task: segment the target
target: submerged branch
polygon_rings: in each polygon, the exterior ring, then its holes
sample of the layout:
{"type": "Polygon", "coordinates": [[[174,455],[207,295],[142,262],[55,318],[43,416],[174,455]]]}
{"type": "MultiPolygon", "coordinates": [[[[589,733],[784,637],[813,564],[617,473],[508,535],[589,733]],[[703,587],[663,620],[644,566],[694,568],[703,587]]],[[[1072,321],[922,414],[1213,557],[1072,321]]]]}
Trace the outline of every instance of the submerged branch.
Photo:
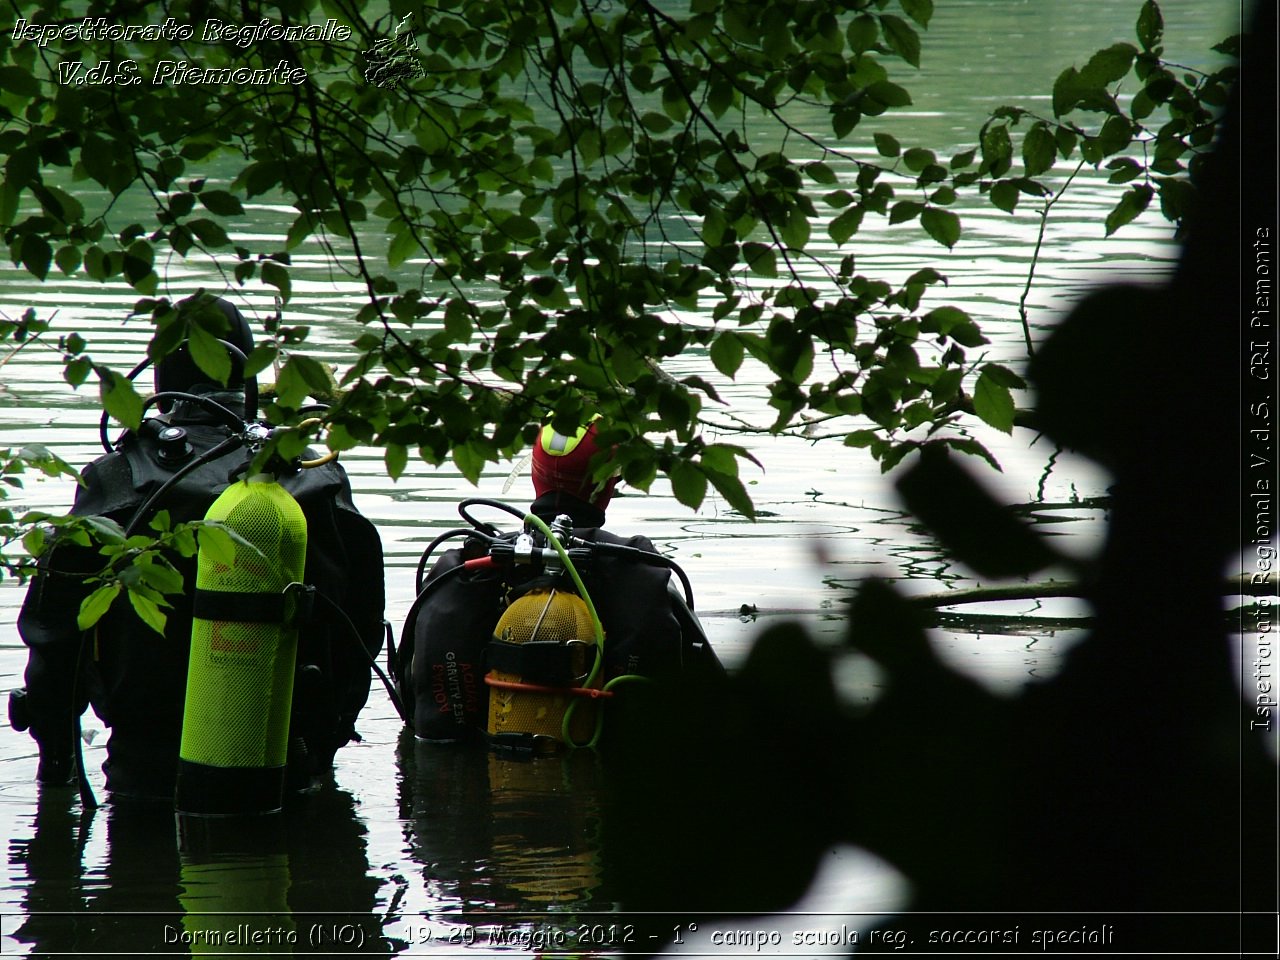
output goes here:
{"type": "MultiPolygon", "coordinates": [[[[1036,583],[1016,584],[948,591],[910,597],[906,600],[913,605],[933,608],[974,603],[1066,597],[1087,598],[1090,592],[1089,584],[1078,581],[1057,581],[1052,580],[1036,583]]],[[[1257,583],[1250,575],[1240,575],[1223,580],[1221,587],[1222,596],[1255,597],[1274,595],[1275,583],[1257,583]]]]}

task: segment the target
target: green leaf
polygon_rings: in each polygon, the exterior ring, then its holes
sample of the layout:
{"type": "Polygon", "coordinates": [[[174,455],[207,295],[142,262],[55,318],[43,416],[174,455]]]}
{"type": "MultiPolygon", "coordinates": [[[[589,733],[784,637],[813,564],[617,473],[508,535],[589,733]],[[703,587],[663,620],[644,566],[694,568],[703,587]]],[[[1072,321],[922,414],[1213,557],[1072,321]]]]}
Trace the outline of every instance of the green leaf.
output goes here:
{"type": "Polygon", "coordinates": [[[215,382],[224,385],[228,382],[232,369],[232,362],[228,350],[217,338],[198,323],[191,323],[188,327],[188,344],[191,356],[197,366],[215,382]]]}
{"type": "Polygon", "coordinates": [[[724,401],[719,394],[714,385],[701,376],[695,375],[681,378],[681,383],[693,389],[700,390],[717,403],[723,404],[724,401]]]}
{"type": "Polygon", "coordinates": [[[1057,143],[1047,124],[1041,121],[1034,124],[1028,131],[1024,139],[1022,155],[1027,177],[1034,177],[1049,170],[1053,166],[1057,150],[1057,143]]]}
{"type": "Polygon", "coordinates": [[[960,237],[961,233],[961,226],[959,217],[950,211],[931,206],[921,212],[921,224],[929,235],[937,242],[949,248],[953,247],[960,237]]]}
{"type": "Polygon", "coordinates": [[[398,480],[406,468],[408,461],[408,451],[405,445],[393,442],[387,442],[384,454],[384,461],[389,476],[394,480],[398,480]]]}
{"type": "Polygon", "coordinates": [[[1103,87],[1126,76],[1131,69],[1138,52],[1130,43],[1117,43],[1094,54],[1079,74],[1080,81],[1087,87],[1103,87]]]}
{"type": "Polygon", "coordinates": [[[1157,3],[1152,0],[1146,0],[1140,11],[1136,26],[1136,34],[1144,51],[1152,51],[1161,40],[1163,35],[1164,25],[1162,14],[1157,3]]]}
{"type": "Polygon", "coordinates": [[[20,244],[20,260],[23,266],[32,274],[42,281],[46,279],[53,254],[51,246],[44,237],[36,233],[28,233],[23,235],[20,244]]]}
{"type": "Polygon", "coordinates": [[[747,459],[759,466],[760,462],[743,447],[730,444],[712,443],[703,448],[700,460],[707,470],[711,470],[735,477],[739,475],[738,462],[739,458],[747,459]]]}
{"type": "Polygon", "coordinates": [[[275,386],[277,401],[281,406],[291,409],[299,408],[311,393],[312,389],[306,369],[308,362],[314,365],[315,361],[298,354],[290,354],[286,362],[279,372],[275,386]]]}
{"type": "Polygon", "coordinates": [[[874,133],[873,139],[878,152],[881,156],[890,157],[890,158],[899,156],[901,152],[901,146],[899,141],[891,135],[883,133],[874,133]]]}
{"type": "Polygon", "coordinates": [[[229,242],[229,238],[224,228],[214,221],[207,219],[195,219],[187,222],[186,226],[205,246],[214,247],[226,246],[229,242]]]}
{"type": "Polygon", "coordinates": [[[1059,154],[1064,157],[1070,157],[1075,150],[1077,146],[1079,138],[1075,132],[1065,127],[1059,127],[1054,133],[1056,143],[1057,143],[1059,154]]]}
{"type": "Polygon", "coordinates": [[[99,587],[87,596],[81,603],[77,616],[77,627],[81,630],[88,630],[98,622],[108,611],[123,587],[120,582],[112,582],[99,587]]]}
{"type": "Polygon", "coordinates": [[[24,549],[33,557],[38,557],[43,553],[47,538],[45,529],[37,526],[30,529],[22,536],[21,541],[24,549]]]}
{"type": "Polygon", "coordinates": [[[283,266],[271,260],[266,260],[261,263],[261,278],[264,283],[276,287],[279,292],[282,302],[287,304],[291,296],[291,284],[289,271],[283,266]]]}
{"type": "Polygon", "coordinates": [[[24,99],[32,99],[38,97],[41,92],[40,84],[36,77],[26,69],[17,66],[0,67],[0,89],[13,93],[24,99]]]}
{"type": "Polygon", "coordinates": [[[570,305],[570,299],[562,284],[555,277],[539,276],[531,279],[529,286],[534,300],[542,306],[552,309],[567,309],[570,305]]]}
{"type": "MultiPolygon", "coordinates": [[[[604,146],[604,152],[610,156],[622,156],[632,144],[632,132],[629,127],[619,124],[608,128],[605,135],[604,146]]],[[[546,174],[544,179],[551,179],[552,169],[549,162],[546,166],[546,174]]]]}
{"type": "Polygon", "coordinates": [[[88,375],[92,372],[92,361],[87,357],[78,357],[67,362],[64,369],[64,380],[73,387],[79,387],[88,379],[88,375]]]}
{"type": "Polygon", "coordinates": [[[71,275],[81,265],[81,253],[78,247],[68,244],[60,248],[55,256],[55,262],[64,275],[71,275]]]}
{"type": "MultiPolygon", "coordinates": [[[[719,119],[732,107],[735,95],[734,86],[730,83],[722,80],[711,83],[708,95],[708,104],[714,116],[719,119]]],[[[619,151],[610,150],[610,154],[615,154],[619,151]]],[[[611,128],[610,133],[620,128],[611,128]]],[[[608,145],[608,137],[605,144],[608,145]]]]}
{"type": "Polygon", "coordinates": [[[224,216],[231,216],[242,215],[244,211],[240,200],[233,194],[225,190],[202,190],[198,196],[202,205],[215,215],[224,216]]]}
{"type": "Polygon", "coordinates": [[[244,377],[254,377],[271,366],[279,354],[279,347],[274,343],[265,343],[258,346],[250,353],[245,363],[244,372],[244,377]]]}
{"type": "Polygon", "coordinates": [[[915,219],[925,208],[924,204],[913,201],[902,201],[897,203],[890,209],[889,220],[890,224],[895,224],[915,219]]]}
{"type": "Polygon", "coordinates": [[[948,448],[972,456],[976,456],[982,459],[996,471],[1003,472],[999,463],[986,447],[978,441],[971,438],[948,437],[943,441],[948,448]]]}
{"type": "Polygon", "coordinates": [[[985,363],[980,372],[999,384],[1012,389],[1022,389],[1026,387],[1026,383],[1023,378],[1013,371],[1002,365],[994,363],[985,363]]]}
{"type": "Polygon", "coordinates": [[[794,207],[790,212],[780,232],[783,241],[789,249],[798,251],[804,249],[810,239],[811,229],[809,219],[799,207],[794,207]]]}
{"type": "Polygon", "coordinates": [[[975,322],[971,321],[958,324],[951,328],[949,335],[955,342],[965,347],[977,347],[989,342],[975,322]]]}
{"type": "Polygon", "coordinates": [[[108,517],[92,516],[87,516],[82,519],[83,524],[90,529],[94,537],[99,543],[107,545],[119,545],[124,543],[126,539],[124,528],[116,521],[108,517]]]}
{"type": "Polygon", "coordinates": [[[200,554],[214,562],[230,567],[235,565],[239,553],[249,557],[265,559],[265,555],[255,544],[221,522],[213,521],[195,521],[190,525],[198,527],[197,534],[200,554]]]}
{"type": "Polygon", "coordinates": [[[832,113],[832,130],[838,140],[846,138],[862,119],[862,113],[855,109],[836,107],[832,113]]]}
{"type": "Polygon", "coordinates": [[[1197,191],[1187,179],[1164,178],[1158,182],[1161,214],[1170,222],[1178,223],[1192,211],[1197,191]]]}
{"type": "Polygon", "coordinates": [[[510,237],[518,241],[529,242],[537,240],[541,235],[541,230],[536,222],[531,218],[517,215],[508,217],[500,222],[502,231],[510,237]]]}
{"type": "Polygon", "coordinates": [[[912,105],[912,99],[909,91],[899,85],[886,81],[877,81],[866,88],[867,95],[888,107],[898,107],[912,105]]]}
{"type": "Polygon", "coordinates": [[[452,459],[464,478],[474,484],[478,483],[486,461],[475,445],[466,443],[455,446],[451,452],[452,459]]]}
{"type": "Polygon", "coordinates": [[[1108,178],[1108,182],[1116,184],[1129,182],[1143,174],[1143,169],[1137,161],[1129,157],[1121,157],[1113,160],[1107,164],[1107,169],[1113,171],[1108,178]]]}
{"type": "Polygon", "coordinates": [[[293,249],[304,241],[314,230],[318,222],[314,214],[309,211],[304,211],[298,215],[288,229],[286,236],[286,249],[293,249]]]}
{"type": "Polygon", "coordinates": [[[879,37],[879,29],[875,19],[867,14],[861,14],[851,20],[846,31],[846,39],[852,51],[856,54],[860,54],[872,48],[876,43],[879,37]]]}
{"type": "Polygon", "coordinates": [[[160,559],[152,559],[152,561],[142,565],[142,580],[147,585],[163,594],[177,594],[182,593],[182,574],[160,559]]]}
{"type": "Polygon", "coordinates": [[[142,621],[150,627],[157,633],[163,636],[167,620],[166,616],[161,610],[158,603],[154,599],[135,589],[129,589],[129,599],[134,610],[142,621]]]}
{"type": "Polygon", "coordinates": [[[674,462],[669,472],[673,494],[679,502],[695,510],[700,507],[705,497],[708,481],[706,474],[693,464],[682,460],[674,462]]]}
{"type": "Polygon", "coordinates": [[[862,207],[856,206],[849,208],[832,220],[828,226],[828,234],[837,245],[841,245],[847,242],[859,229],[865,213],[862,207]]]}
{"type": "Polygon", "coordinates": [[[956,326],[972,323],[972,317],[962,309],[949,305],[935,308],[924,315],[921,325],[922,332],[946,335],[956,326]]]}
{"type": "Polygon", "coordinates": [[[100,379],[100,391],[101,401],[107,413],[119,423],[129,429],[137,429],[140,425],[143,408],[143,402],[134,389],[132,382],[126,377],[122,376],[107,368],[97,367],[97,371],[100,379]]]}
{"type": "Polygon", "coordinates": [[[1000,177],[1010,169],[1013,155],[1012,144],[1007,125],[1000,123],[994,123],[986,126],[981,135],[981,148],[983,160],[982,167],[993,176],[1000,177]]]}
{"type": "Polygon", "coordinates": [[[1086,89],[1075,67],[1070,67],[1060,73],[1055,81],[1052,92],[1053,113],[1057,117],[1061,117],[1071,112],[1081,101],[1085,94],[1086,89]]]}
{"type": "Polygon", "coordinates": [[[1018,201],[1019,193],[1016,183],[1008,179],[998,181],[991,186],[990,197],[993,204],[1004,211],[1012,213],[1016,207],[1018,201]]]}
{"type": "Polygon", "coordinates": [[[962,383],[964,371],[958,368],[941,369],[930,388],[930,394],[936,402],[949,402],[955,397],[962,383]]]}
{"type": "Polygon", "coordinates": [[[756,515],[754,506],[742,482],[736,475],[724,472],[704,466],[706,476],[714,487],[725,499],[729,504],[731,508],[749,518],[754,519],[756,515]]]}
{"type": "Polygon", "coordinates": [[[928,166],[936,163],[936,156],[933,151],[918,147],[914,147],[907,150],[903,156],[904,165],[913,172],[920,172],[928,166]]]}
{"type": "Polygon", "coordinates": [[[331,395],[334,385],[332,371],[318,360],[305,354],[294,353],[289,356],[288,364],[296,368],[301,374],[313,398],[320,399],[331,395]]]}
{"type": "Polygon", "coordinates": [[[761,276],[772,277],[777,276],[776,252],[771,246],[756,242],[744,243],[742,248],[743,258],[753,273],[761,276]]]}
{"type": "Polygon", "coordinates": [[[807,164],[804,167],[806,174],[816,183],[827,185],[838,183],[838,178],[835,172],[827,164],[815,161],[807,164]]]}
{"type": "Polygon", "coordinates": [[[158,278],[152,269],[151,264],[130,254],[125,254],[123,259],[122,270],[126,280],[141,293],[149,295],[156,293],[158,278]]]}
{"type": "Polygon", "coordinates": [[[251,164],[240,173],[234,185],[238,186],[242,184],[247,196],[252,197],[265,193],[274,188],[287,173],[286,163],[279,160],[269,160],[251,164]]]}
{"type": "Polygon", "coordinates": [[[19,196],[22,188],[6,180],[0,186],[0,226],[7,226],[13,223],[19,207],[19,196]]]}
{"type": "Polygon", "coordinates": [[[236,555],[235,543],[225,528],[212,523],[202,523],[199,528],[197,536],[200,555],[210,561],[229,567],[234,566],[236,555]]]}
{"type": "Polygon", "coordinates": [[[653,111],[647,111],[641,118],[641,123],[644,128],[651,133],[658,134],[662,134],[672,126],[672,120],[667,115],[653,111]]]}
{"type": "Polygon", "coordinates": [[[1130,145],[1135,131],[1133,125],[1125,118],[1117,116],[1112,116],[1105,121],[1098,135],[1093,141],[1093,146],[1103,156],[1110,156],[1123,150],[1130,145]]]}
{"type": "Polygon", "coordinates": [[[843,445],[853,448],[868,448],[880,440],[878,432],[870,429],[862,429],[853,431],[846,435],[843,441],[843,445]]]}
{"type": "Polygon", "coordinates": [[[733,332],[727,331],[719,334],[712,343],[709,352],[711,360],[719,372],[730,379],[734,378],[744,359],[745,349],[740,339],[733,332]]]}
{"type": "Polygon", "coordinates": [[[879,17],[883,33],[888,47],[913,66],[919,67],[921,46],[919,35],[906,21],[894,15],[884,14],[879,17]]]}
{"type": "Polygon", "coordinates": [[[1154,193],[1153,188],[1145,184],[1137,184],[1130,188],[1112,210],[1108,213],[1105,223],[1105,234],[1109,236],[1141,214],[1147,208],[1154,193]]]}
{"type": "Polygon", "coordinates": [[[934,11],[933,0],[901,0],[902,9],[909,17],[921,26],[927,28],[934,11]]]}
{"type": "Polygon", "coordinates": [[[388,246],[387,259],[387,264],[390,269],[395,269],[416,253],[420,252],[420,248],[416,238],[411,230],[402,223],[400,229],[394,233],[388,246]]]}
{"type": "Polygon", "coordinates": [[[1005,433],[1011,433],[1014,419],[1015,407],[1009,387],[1000,382],[1000,375],[992,373],[991,369],[984,369],[980,374],[975,385],[973,400],[975,413],[986,423],[1005,433]]]}

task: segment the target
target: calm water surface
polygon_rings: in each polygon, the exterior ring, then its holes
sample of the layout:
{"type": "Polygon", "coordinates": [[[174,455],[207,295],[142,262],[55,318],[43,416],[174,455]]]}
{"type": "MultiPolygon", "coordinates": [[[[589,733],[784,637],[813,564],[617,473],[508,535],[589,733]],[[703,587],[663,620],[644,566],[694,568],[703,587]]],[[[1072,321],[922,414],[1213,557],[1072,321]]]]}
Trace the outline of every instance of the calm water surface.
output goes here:
{"type": "MultiPolygon", "coordinates": [[[[538,952],[539,911],[557,913],[561,927],[585,935],[568,949],[615,948],[607,912],[615,908],[598,841],[603,817],[592,756],[522,765],[466,751],[427,748],[402,737],[399,719],[377,684],[358,726],[364,740],[340,751],[333,781],[272,830],[232,838],[189,832],[180,849],[172,813],[107,806],[85,815],[72,791],[37,791],[35,742],[8,729],[0,734],[0,824],[8,840],[0,900],[0,952],[9,955],[184,953],[214,930],[254,929],[262,951],[307,953],[317,935],[330,947],[412,955],[493,949],[538,952]]],[[[610,508],[612,529],[647,533],[687,569],[710,640],[728,666],[739,662],[762,623],[799,616],[818,634],[839,640],[850,594],[867,575],[890,577],[910,594],[974,586],[973,574],[949,561],[900,507],[875,463],[838,445],[762,439],[746,441],[766,470],[745,473],[762,519],[749,524],[712,495],[696,514],[678,504],[660,482],[648,494],[630,490],[610,508]]],[[[1062,4],[1045,0],[962,0],[938,4],[920,79],[905,78],[917,100],[909,117],[867,125],[948,150],[969,146],[986,110],[1003,102],[1046,104],[1054,75],[1101,46],[1130,37],[1139,3],[1062,4]]],[[[980,209],[963,212],[967,238],[950,253],[909,231],[869,224],[855,246],[862,271],[899,276],[932,264],[951,278],[937,302],[955,302],[976,315],[993,342],[989,357],[1016,365],[1025,354],[1017,311],[1035,236],[1034,217],[1011,220],[980,209]]],[[[396,483],[388,479],[375,452],[343,454],[360,507],[381,529],[387,556],[388,617],[397,630],[413,595],[414,566],[426,542],[457,523],[456,501],[471,494],[525,502],[533,493],[526,473],[495,467],[474,489],[448,468],[412,468],[396,483]]],[[[1158,282],[1174,253],[1165,223],[1151,216],[1105,241],[1100,226],[1110,201],[1087,179],[1054,211],[1031,304],[1033,330],[1041,338],[1084,289],[1101,281],[1158,282]]],[[[1049,677],[1084,629],[1081,606],[1071,601],[1026,601],[965,608],[932,635],[941,656],[996,691],[1049,677]]],[[[1006,468],[984,476],[1009,504],[1031,504],[1031,516],[1069,552],[1086,556],[1098,548],[1105,523],[1105,475],[1020,430],[1009,436],[978,432],[1006,468]]],[[[64,387],[55,351],[24,350],[0,368],[0,447],[42,442],[67,460],[82,465],[100,454],[94,397],[64,387]]],[[[10,268],[0,273],[0,307],[13,316],[30,306],[55,315],[58,331],[82,330],[95,358],[128,369],[140,356],[145,333],[121,324],[135,298],[125,287],[65,281],[39,286],[10,268]]],[[[906,893],[894,870],[855,849],[838,849],[799,909],[837,914],[891,911],[906,893]]],[[[358,291],[331,276],[317,258],[298,257],[288,322],[312,324],[316,351],[340,365],[350,332],[337,319],[358,291]]],[[[1233,31],[1234,3],[1181,0],[1163,3],[1173,56],[1196,63],[1209,43],[1233,31]]],[[[20,686],[26,656],[14,624],[23,589],[0,583],[0,687],[20,686]]],[[[60,512],[72,499],[68,483],[30,479],[17,504],[60,512]]],[[[840,669],[841,688],[851,701],[868,702],[878,690],[874,669],[852,657],[840,669]]],[[[737,409],[762,410],[765,381],[759,371],[742,375],[724,393],[737,409]]],[[[105,735],[90,714],[85,760],[98,793],[105,735]]],[[[217,281],[174,263],[170,296],[217,281]]],[[[271,305],[262,289],[234,293],[247,315],[263,317],[271,305]]],[[[270,234],[279,217],[267,206],[254,211],[252,230],[270,234]]],[[[708,367],[694,356],[671,368],[677,376],[708,367]]],[[[687,942],[686,950],[709,948],[705,929],[687,942]]]]}

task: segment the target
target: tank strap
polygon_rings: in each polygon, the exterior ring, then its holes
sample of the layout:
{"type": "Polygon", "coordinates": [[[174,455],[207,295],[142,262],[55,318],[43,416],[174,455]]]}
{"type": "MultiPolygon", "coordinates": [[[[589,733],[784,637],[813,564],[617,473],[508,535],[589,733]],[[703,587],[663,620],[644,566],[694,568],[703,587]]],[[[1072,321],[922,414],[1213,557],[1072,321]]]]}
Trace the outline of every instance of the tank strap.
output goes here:
{"type": "Polygon", "coordinates": [[[590,673],[596,650],[595,644],[583,642],[535,641],[515,643],[494,638],[486,648],[486,667],[520,677],[523,681],[551,686],[579,686],[590,673]]]}
{"type": "Polygon", "coordinates": [[[307,622],[310,618],[314,597],[314,587],[293,583],[280,593],[194,590],[192,617],[206,620],[257,623],[277,623],[294,625],[307,622]]]}

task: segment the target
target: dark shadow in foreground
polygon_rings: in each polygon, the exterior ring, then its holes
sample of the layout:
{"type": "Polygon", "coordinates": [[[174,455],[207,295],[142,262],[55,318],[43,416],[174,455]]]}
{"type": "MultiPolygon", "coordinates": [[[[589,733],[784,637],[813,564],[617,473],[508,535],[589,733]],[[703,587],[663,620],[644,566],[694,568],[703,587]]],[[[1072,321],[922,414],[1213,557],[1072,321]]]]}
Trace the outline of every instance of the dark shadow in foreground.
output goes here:
{"type": "MultiPolygon", "coordinates": [[[[1041,421],[1052,439],[1097,459],[1115,475],[1112,522],[1090,586],[1097,627],[1070,655],[1061,674],[1010,699],[993,696],[938,661],[913,610],[884,583],[866,583],[855,603],[848,643],[878,661],[887,676],[885,695],[863,716],[842,710],[832,685],[830,657],[794,625],[766,631],[725,690],[657,689],[610,757],[614,805],[606,825],[606,863],[626,865],[615,880],[628,908],[716,913],[784,910],[806,889],[821,852],[838,842],[858,843],[904,872],[914,890],[908,913],[892,921],[921,950],[940,926],[975,928],[999,924],[977,911],[1008,912],[1008,927],[1021,922],[1023,951],[1039,914],[1079,911],[1041,924],[1063,928],[1126,911],[1123,948],[1155,951],[1274,946],[1274,916],[1239,916],[1275,907],[1275,766],[1265,751],[1251,692],[1244,703],[1234,678],[1220,595],[1221,573],[1241,546],[1240,335],[1236,264],[1221,262],[1254,237],[1254,222],[1239,223],[1241,181],[1273,186],[1266,165],[1241,165],[1238,100],[1233,100],[1223,141],[1201,186],[1201,205],[1174,279],[1164,289],[1103,288],[1086,299],[1060,325],[1031,365],[1041,421]],[[1212,924],[1152,912],[1224,911],[1212,924]]],[[[1052,556],[944,453],[928,449],[898,483],[905,500],[951,550],[980,574],[1030,573],[1052,556]]],[[[1259,4],[1253,37],[1275,38],[1275,5],[1259,4]]],[[[1259,226],[1274,223],[1274,210],[1250,208],[1259,226]]],[[[969,949],[993,953],[1015,944],[986,941],[969,949]]],[[[1275,118],[1274,102],[1251,107],[1257,117],[1275,118]]]]}

